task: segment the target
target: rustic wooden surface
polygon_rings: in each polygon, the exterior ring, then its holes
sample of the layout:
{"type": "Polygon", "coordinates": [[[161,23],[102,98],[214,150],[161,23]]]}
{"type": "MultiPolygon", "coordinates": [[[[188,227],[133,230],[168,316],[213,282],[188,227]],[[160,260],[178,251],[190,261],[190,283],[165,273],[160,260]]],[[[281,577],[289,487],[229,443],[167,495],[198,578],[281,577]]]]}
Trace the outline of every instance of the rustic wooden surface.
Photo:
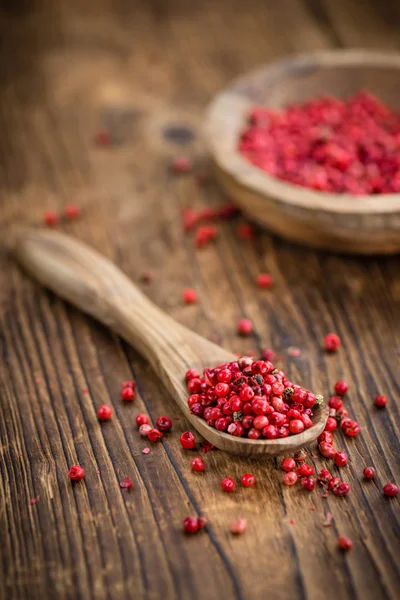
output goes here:
{"type": "Polygon", "coordinates": [[[180,207],[221,203],[222,197],[213,182],[200,189],[191,176],[177,179],[167,169],[172,156],[184,152],[206,164],[198,129],[206,102],[234,76],[258,64],[293,51],[353,46],[399,49],[400,6],[392,0],[360,4],[346,0],[215,1],[193,2],[86,0],[19,2],[8,0],[1,14],[2,36],[0,114],[1,125],[0,386],[0,597],[6,599],[236,598],[240,599],[395,598],[399,596],[399,500],[382,498],[381,487],[387,480],[399,480],[399,258],[360,259],[315,253],[260,233],[254,242],[238,241],[235,222],[222,225],[218,243],[198,252],[180,230],[180,207]],[[180,321],[234,351],[275,347],[291,376],[326,394],[340,376],[352,384],[346,403],[362,425],[362,436],[337,442],[350,452],[351,464],[340,472],[353,486],[349,498],[340,499],[283,487],[275,460],[246,461],[218,452],[206,453],[207,473],[194,475],[189,469],[190,454],[179,447],[178,434],[188,426],[182,418],[174,420],[174,431],[146,457],[133,420],[138,411],[178,416],[174,404],[144,360],[107,330],[41,288],[17,268],[10,253],[12,225],[39,223],[46,208],[61,208],[72,199],[85,208],[81,220],[62,228],[103,252],[137,282],[143,270],[152,269],[155,281],[143,287],[154,301],[180,321]],[[219,489],[219,480],[226,475],[237,477],[250,470],[257,476],[256,487],[225,496],[219,489]],[[197,512],[209,517],[209,531],[187,538],[181,532],[182,518],[197,512]],[[340,333],[344,347],[333,357],[321,352],[321,339],[329,329],[340,333]],[[120,381],[133,376],[139,384],[134,405],[123,405],[119,398],[120,381]],[[253,319],[257,333],[246,341],[235,336],[235,323],[241,315],[253,319]],[[118,140],[112,147],[100,148],[92,144],[95,131],[108,126],[118,140]],[[268,268],[276,283],[270,293],[254,288],[254,275],[268,268]],[[241,515],[249,520],[247,533],[235,540],[229,533],[230,521],[241,515]],[[181,289],[189,285],[198,288],[201,302],[192,307],[182,306],[181,289]],[[114,406],[115,419],[100,426],[94,410],[104,402],[114,406]],[[67,478],[68,466],[78,462],[86,469],[85,481],[73,486],[67,478]],[[345,556],[336,548],[338,534],[351,536],[355,548],[345,556]],[[375,411],[371,400],[378,391],[391,397],[387,410],[375,411]],[[360,477],[365,464],[374,464],[379,474],[375,482],[364,483],[360,477]],[[132,490],[121,490],[118,483],[127,475],[135,482],[132,490]],[[334,515],[331,528],[322,526],[327,511],[334,515]],[[290,345],[302,349],[298,358],[288,355],[290,345]]]}

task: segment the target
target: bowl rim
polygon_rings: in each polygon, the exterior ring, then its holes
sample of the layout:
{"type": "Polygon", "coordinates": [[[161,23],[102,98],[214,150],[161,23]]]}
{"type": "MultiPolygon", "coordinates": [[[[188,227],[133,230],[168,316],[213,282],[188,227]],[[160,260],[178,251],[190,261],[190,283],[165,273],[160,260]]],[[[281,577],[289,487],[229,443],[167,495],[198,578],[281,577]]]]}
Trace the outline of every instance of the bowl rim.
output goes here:
{"type": "Polygon", "coordinates": [[[254,81],[260,78],[284,78],[286,73],[291,71],[307,73],[311,70],[335,66],[355,67],[365,65],[400,70],[400,53],[354,49],[352,50],[332,50],[291,55],[266,64],[234,79],[226,88],[216,95],[207,108],[204,126],[204,131],[209,150],[216,165],[233,177],[238,183],[264,196],[268,196],[297,208],[316,209],[333,213],[385,215],[400,212],[400,193],[369,195],[338,194],[313,190],[284,181],[270,175],[245,159],[237,149],[237,141],[245,123],[245,119],[249,111],[254,105],[246,92],[254,81]]]}

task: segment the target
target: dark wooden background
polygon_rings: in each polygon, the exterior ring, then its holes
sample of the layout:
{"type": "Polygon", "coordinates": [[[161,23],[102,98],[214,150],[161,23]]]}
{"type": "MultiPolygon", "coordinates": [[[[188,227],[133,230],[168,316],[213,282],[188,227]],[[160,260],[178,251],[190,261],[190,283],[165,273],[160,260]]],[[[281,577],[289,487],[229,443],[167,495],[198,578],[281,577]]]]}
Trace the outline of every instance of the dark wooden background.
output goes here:
{"type": "Polygon", "coordinates": [[[399,501],[382,498],[381,486],[389,480],[399,480],[399,258],[354,258],[318,253],[287,244],[262,232],[252,243],[238,241],[235,222],[222,225],[218,243],[198,252],[181,230],[179,215],[182,206],[215,205],[224,199],[213,183],[200,189],[192,176],[178,179],[169,173],[168,163],[178,153],[188,153],[206,167],[200,131],[204,108],[213,95],[238,74],[258,64],[292,52],[337,47],[400,48],[400,4],[394,1],[360,2],[345,0],[207,0],[199,2],[106,0],[8,1],[1,12],[0,117],[1,252],[0,257],[0,558],[1,566],[0,595],[2,599],[220,599],[394,599],[399,597],[399,501]],[[193,454],[181,450],[177,436],[188,427],[182,418],[174,421],[174,431],[146,457],[133,421],[138,411],[178,416],[173,403],[142,358],[104,328],[40,288],[16,267],[10,252],[12,227],[16,224],[38,224],[45,209],[61,209],[70,200],[84,208],[81,220],[62,228],[102,251],[137,282],[144,269],[151,269],[156,277],[146,288],[150,297],[179,321],[235,351],[274,347],[291,376],[326,395],[340,376],[352,385],[346,404],[363,428],[357,440],[338,438],[338,445],[350,452],[351,464],[340,472],[352,485],[351,495],[343,500],[283,487],[276,460],[245,461],[215,451],[205,455],[207,473],[191,474],[188,463],[193,454]],[[258,477],[255,489],[240,489],[230,496],[218,490],[222,476],[238,476],[250,470],[258,477]],[[182,535],[182,518],[197,512],[209,517],[209,531],[192,537],[182,535]],[[119,398],[120,381],[134,376],[139,389],[135,405],[124,405],[119,398]],[[331,329],[342,335],[343,349],[333,357],[321,351],[322,336],[331,329]],[[253,319],[257,333],[243,341],[235,335],[235,323],[242,315],[253,319]],[[108,148],[95,147],[92,136],[102,126],[110,129],[118,142],[108,148]],[[270,293],[255,288],[254,275],[263,270],[271,271],[276,285],[270,293]],[[229,523],[241,515],[249,520],[248,531],[240,539],[230,536],[229,523]],[[185,286],[195,286],[201,298],[197,306],[183,307],[180,293],[185,286]],[[85,481],[74,487],[67,478],[68,466],[79,462],[86,470],[85,481]],[[100,427],[95,409],[104,402],[113,405],[115,418],[100,427]],[[339,534],[353,538],[354,550],[345,556],[336,549],[339,534]],[[379,473],[375,482],[364,483],[361,476],[364,465],[373,464],[379,473]],[[387,411],[374,410],[373,397],[380,392],[391,398],[387,411]],[[135,489],[121,491],[119,480],[131,476],[135,489]],[[331,528],[322,526],[326,511],[334,515],[331,528]],[[301,348],[300,357],[290,357],[289,346],[301,348]]]}

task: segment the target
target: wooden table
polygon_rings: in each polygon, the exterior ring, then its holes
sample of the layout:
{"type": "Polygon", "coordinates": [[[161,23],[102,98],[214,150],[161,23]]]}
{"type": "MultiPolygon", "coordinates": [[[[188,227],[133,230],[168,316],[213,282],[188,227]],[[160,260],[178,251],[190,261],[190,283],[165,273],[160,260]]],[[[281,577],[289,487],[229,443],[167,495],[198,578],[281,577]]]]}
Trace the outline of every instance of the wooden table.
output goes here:
{"type": "MultiPolygon", "coordinates": [[[[252,243],[237,239],[237,222],[222,224],[217,243],[199,251],[182,231],[179,215],[183,206],[219,205],[224,199],[213,183],[200,188],[192,176],[177,178],[168,169],[172,156],[189,153],[200,167],[207,167],[199,131],[206,102],[234,76],[258,64],[294,51],[347,46],[394,49],[399,47],[400,6],[392,0],[359,4],[341,0],[274,1],[208,0],[199,3],[179,1],[39,0],[33,3],[10,2],[2,14],[1,106],[1,280],[0,542],[2,599],[221,599],[386,599],[399,597],[399,500],[382,497],[382,485],[388,481],[399,481],[399,258],[354,258],[315,253],[260,233],[252,243]],[[338,378],[348,379],[351,389],[345,404],[363,427],[358,439],[337,437],[337,445],[349,452],[351,464],[340,472],[353,488],[347,500],[282,486],[278,461],[237,459],[218,451],[206,453],[207,473],[194,475],[188,467],[192,453],[181,450],[177,436],[188,427],[148,366],[134,351],[102,327],[42,289],[17,268],[11,254],[13,225],[38,225],[46,209],[61,209],[71,200],[83,207],[82,218],[61,228],[103,252],[137,282],[144,270],[154,271],[154,282],[142,285],[152,299],[181,322],[237,352],[274,348],[291,376],[327,396],[338,378]],[[146,456],[133,419],[138,412],[175,416],[173,431],[146,456]],[[250,470],[257,477],[256,487],[224,495],[218,486],[222,476],[239,477],[250,470]],[[189,538],[182,533],[182,518],[197,513],[208,516],[209,530],[189,538]],[[344,343],[339,353],[328,357],[320,347],[326,332],[338,331],[344,343]],[[133,376],[139,389],[133,406],[119,400],[120,382],[133,376]],[[243,316],[253,319],[256,334],[241,340],[235,333],[236,321],[243,316]],[[253,284],[257,273],[267,270],[274,276],[274,290],[262,291],[253,284]],[[201,298],[197,306],[184,306],[180,296],[185,286],[196,287],[201,298]],[[70,465],[78,463],[85,467],[85,481],[73,486],[66,475],[70,465]],[[248,519],[247,533],[236,539],[229,533],[231,521],[240,516],[248,519]],[[112,133],[114,144],[102,148],[93,144],[94,134],[104,127],[112,133]],[[105,402],[113,406],[113,421],[99,425],[95,409],[105,402]],[[339,534],[351,537],[354,549],[345,555],[336,548],[339,534]],[[373,398],[378,392],[390,396],[387,410],[374,409],[373,398]],[[363,466],[371,464],[377,468],[376,482],[362,480],[363,466]],[[127,475],[135,482],[132,490],[121,490],[118,483],[127,475]],[[322,525],[328,512],[334,516],[330,528],[322,525]],[[289,347],[299,347],[301,355],[292,357],[289,347]]],[[[323,463],[319,458],[310,458],[319,469],[323,463]]]]}

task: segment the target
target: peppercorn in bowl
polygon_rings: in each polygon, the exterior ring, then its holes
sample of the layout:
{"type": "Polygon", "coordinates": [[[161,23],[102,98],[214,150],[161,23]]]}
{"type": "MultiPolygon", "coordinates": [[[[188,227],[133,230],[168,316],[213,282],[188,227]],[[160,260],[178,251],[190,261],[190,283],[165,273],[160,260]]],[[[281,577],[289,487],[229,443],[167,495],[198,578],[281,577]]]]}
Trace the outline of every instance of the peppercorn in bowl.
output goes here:
{"type": "Polygon", "coordinates": [[[278,61],[240,78],[216,97],[208,108],[205,127],[207,141],[218,179],[228,194],[251,219],[288,240],[328,250],[362,254],[394,254],[400,249],[400,55],[356,50],[350,51],[331,51],[298,56],[278,61]]]}

